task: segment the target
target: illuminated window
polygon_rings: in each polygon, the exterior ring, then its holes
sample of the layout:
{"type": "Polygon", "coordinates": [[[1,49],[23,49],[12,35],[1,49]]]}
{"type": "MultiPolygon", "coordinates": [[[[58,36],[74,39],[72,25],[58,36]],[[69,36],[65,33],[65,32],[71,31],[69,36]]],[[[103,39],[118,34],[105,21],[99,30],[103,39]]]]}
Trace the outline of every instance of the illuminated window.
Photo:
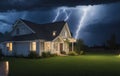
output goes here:
{"type": "Polygon", "coordinates": [[[56,36],[56,31],[53,31],[53,36],[56,36]]]}
{"type": "Polygon", "coordinates": [[[12,51],[13,50],[13,46],[11,41],[10,43],[7,43],[6,46],[9,51],[12,51]]]}
{"type": "Polygon", "coordinates": [[[36,42],[32,42],[31,45],[31,49],[32,51],[36,51],[36,42]]]}

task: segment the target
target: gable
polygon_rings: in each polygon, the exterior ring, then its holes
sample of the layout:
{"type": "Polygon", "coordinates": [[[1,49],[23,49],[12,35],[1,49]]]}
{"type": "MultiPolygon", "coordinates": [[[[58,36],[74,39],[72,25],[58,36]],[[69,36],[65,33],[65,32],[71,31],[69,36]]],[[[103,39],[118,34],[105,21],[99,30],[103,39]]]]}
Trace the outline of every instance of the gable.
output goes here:
{"type": "Polygon", "coordinates": [[[62,21],[52,23],[40,24],[35,23],[28,21],[20,19],[20,20],[15,23],[13,31],[11,33],[12,36],[11,39],[8,40],[11,41],[9,40],[15,41],[19,41],[30,40],[40,39],[48,41],[51,41],[56,39],[56,37],[60,37],[61,35],[61,38],[70,38],[71,36],[71,35],[70,31],[66,22],[62,21]],[[19,35],[18,32],[18,28],[19,30],[19,35]]]}
{"type": "Polygon", "coordinates": [[[13,30],[11,34],[11,36],[17,36],[30,34],[34,33],[28,26],[27,27],[25,23],[19,20],[19,22],[18,20],[14,26],[13,30]]]}
{"type": "Polygon", "coordinates": [[[70,38],[71,36],[70,30],[69,30],[68,26],[67,22],[61,31],[60,36],[63,38],[70,38]]]}

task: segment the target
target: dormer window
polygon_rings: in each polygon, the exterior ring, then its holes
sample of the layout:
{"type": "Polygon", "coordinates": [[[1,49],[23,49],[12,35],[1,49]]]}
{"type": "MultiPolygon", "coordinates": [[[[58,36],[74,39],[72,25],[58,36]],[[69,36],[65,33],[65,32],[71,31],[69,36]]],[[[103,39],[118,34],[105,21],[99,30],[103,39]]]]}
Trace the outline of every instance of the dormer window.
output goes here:
{"type": "Polygon", "coordinates": [[[53,31],[53,36],[56,36],[56,31],[53,31]]]}
{"type": "Polygon", "coordinates": [[[16,30],[16,33],[17,35],[20,34],[20,31],[18,27],[16,30]]]}

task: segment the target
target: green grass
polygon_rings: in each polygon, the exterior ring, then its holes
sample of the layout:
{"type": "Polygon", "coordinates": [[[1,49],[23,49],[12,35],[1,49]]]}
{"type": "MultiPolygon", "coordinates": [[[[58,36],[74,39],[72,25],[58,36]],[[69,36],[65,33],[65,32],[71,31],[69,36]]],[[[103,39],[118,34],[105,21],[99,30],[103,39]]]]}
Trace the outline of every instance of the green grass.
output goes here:
{"type": "Polygon", "coordinates": [[[10,64],[10,71],[9,76],[120,76],[120,57],[116,55],[86,55],[82,56],[73,56],[59,57],[55,57],[40,59],[32,59],[16,58],[8,58],[5,60],[8,60],[10,64]]]}

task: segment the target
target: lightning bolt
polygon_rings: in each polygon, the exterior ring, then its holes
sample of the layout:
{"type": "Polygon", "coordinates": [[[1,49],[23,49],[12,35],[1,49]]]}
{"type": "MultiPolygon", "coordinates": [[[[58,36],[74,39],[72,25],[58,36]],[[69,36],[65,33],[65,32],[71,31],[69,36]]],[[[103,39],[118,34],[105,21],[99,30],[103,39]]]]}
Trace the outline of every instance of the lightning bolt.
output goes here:
{"type": "Polygon", "coordinates": [[[66,21],[69,19],[69,18],[72,12],[70,10],[69,15],[66,10],[65,8],[64,12],[66,16],[67,17],[63,20],[66,21]]]}
{"type": "Polygon", "coordinates": [[[52,22],[58,21],[57,20],[62,13],[66,14],[65,15],[64,21],[67,21],[69,18],[72,12],[71,11],[70,9],[69,12],[67,12],[68,8],[62,7],[57,9],[57,13],[55,17],[52,22]]]}
{"type": "Polygon", "coordinates": [[[60,15],[60,8],[59,10],[58,8],[57,13],[53,21],[52,22],[58,21],[57,20],[60,15]]]}
{"type": "Polygon", "coordinates": [[[91,7],[92,6],[88,6],[84,8],[83,9],[83,15],[78,25],[77,29],[75,33],[75,39],[78,39],[79,33],[79,32],[84,24],[84,22],[89,10],[91,7]]]}

